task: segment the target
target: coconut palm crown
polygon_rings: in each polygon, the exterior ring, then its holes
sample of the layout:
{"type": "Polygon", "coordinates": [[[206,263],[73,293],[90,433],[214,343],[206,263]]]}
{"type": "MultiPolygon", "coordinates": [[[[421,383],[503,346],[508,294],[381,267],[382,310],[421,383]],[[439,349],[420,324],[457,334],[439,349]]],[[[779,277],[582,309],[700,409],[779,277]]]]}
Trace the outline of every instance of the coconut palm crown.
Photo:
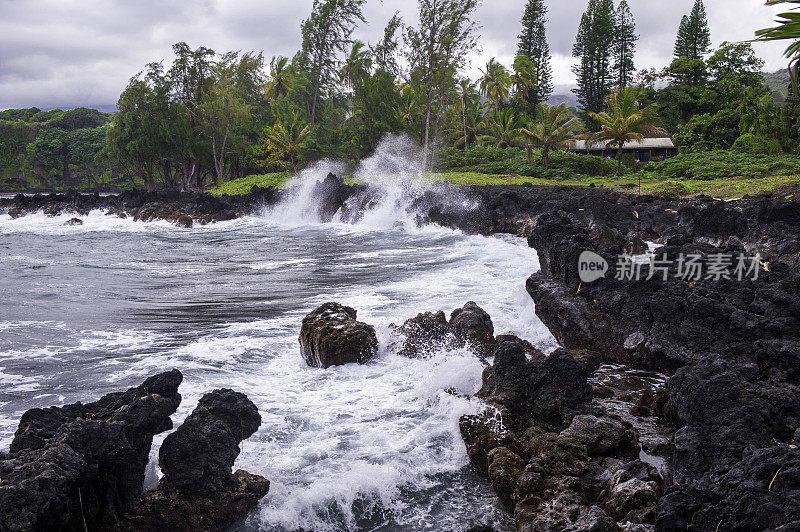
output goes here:
{"type": "Polygon", "coordinates": [[[610,94],[607,99],[607,111],[599,113],[590,113],[591,118],[600,124],[601,130],[588,136],[587,141],[587,147],[598,144],[604,144],[606,148],[616,147],[618,151],[617,159],[618,163],[615,177],[619,175],[621,168],[623,148],[626,142],[635,141],[641,142],[644,138],[655,138],[668,136],[667,132],[659,126],[660,120],[657,114],[657,106],[653,104],[643,108],[638,107],[639,87],[631,86],[618,89],[610,94]]]}
{"type": "Polygon", "coordinates": [[[524,136],[527,141],[526,146],[529,164],[532,164],[532,149],[537,148],[542,150],[542,164],[544,169],[548,169],[550,152],[564,147],[573,142],[575,138],[575,132],[579,125],[579,119],[572,114],[566,104],[551,106],[543,102],[537,105],[534,118],[527,126],[520,129],[520,133],[524,136]]]}
{"type": "Polygon", "coordinates": [[[265,88],[265,96],[269,99],[278,99],[289,94],[291,81],[287,66],[288,64],[288,58],[283,56],[273,56],[270,65],[270,76],[265,88]]]}
{"type": "Polygon", "coordinates": [[[506,68],[493,57],[487,62],[485,70],[481,70],[482,75],[480,79],[480,94],[487,97],[494,106],[494,112],[496,118],[499,114],[501,102],[509,97],[509,87],[511,83],[510,75],[506,68]]]}

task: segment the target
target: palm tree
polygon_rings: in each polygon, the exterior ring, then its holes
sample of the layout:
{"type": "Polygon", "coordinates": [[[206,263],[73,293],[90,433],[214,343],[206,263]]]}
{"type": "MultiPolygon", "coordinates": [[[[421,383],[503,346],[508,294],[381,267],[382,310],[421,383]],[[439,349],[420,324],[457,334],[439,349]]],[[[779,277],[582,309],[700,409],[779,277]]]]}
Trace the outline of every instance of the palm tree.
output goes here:
{"type": "Polygon", "coordinates": [[[289,158],[293,173],[297,170],[296,164],[299,159],[303,143],[308,136],[311,130],[310,126],[304,123],[295,111],[288,117],[278,121],[271,127],[264,128],[264,135],[267,143],[276,151],[289,158]]]}
{"type": "Polygon", "coordinates": [[[290,84],[289,73],[287,69],[288,58],[281,56],[273,56],[270,63],[270,78],[265,87],[265,94],[268,99],[276,99],[287,95],[290,89],[290,84]]]}
{"type": "Polygon", "coordinates": [[[458,91],[459,95],[462,119],[464,146],[465,150],[468,146],[467,115],[467,107],[471,107],[473,103],[478,103],[472,98],[476,93],[475,83],[468,78],[464,78],[459,81],[458,91]]]}
{"type": "MultiPolygon", "coordinates": [[[[469,147],[470,144],[474,144],[480,142],[487,131],[487,126],[484,111],[479,102],[475,100],[469,100],[459,114],[461,115],[458,120],[454,120],[445,131],[445,133],[454,147],[460,149],[469,147]]],[[[452,108],[451,116],[457,116],[457,110],[452,108]]]]}
{"type": "MultiPolygon", "coordinates": [[[[757,41],[765,41],[788,40],[792,41],[785,51],[784,56],[790,60],[788,69],[795,95],[800,95],[800,19],[795,11],[778,14],[778,26],[757,30],[755,33],[757,41]]],[[[788,9],[799,9],[800,0],[767,0],[766,5],[789,4],[793,4],[796,6],[788,9]]]]}
{"type": "Polygon", "coordinates": [[[371,55],[364,42],[357,40],[353,42],[350,53],[341,68],[340,75],[341,79],[347,87],[354,89],[362,84],[364,80],[369,74],[372,64],[371,55]]]}
{"type": "Polygon", "coordinates": [[[495,116],[499,115],[499,109],[501,101],[508,98],[509,94],[510,77],[508,72],[504,66],[495,60],[495,58],[491,58],[486,65],[486,69],[481,71],[483,76],[480,79],[480,94],[488,98],[494,105],[495,109],[495,116]]]}
{"type": "Polygon", "coordinates": [[[549,169],[550,151],[561,149],[574,141],[576,129],[579,123],[578,118],[573,115],[564,103],[558,106],[551,106],[543,102],[537,105],[534,119],[529,124],[527,128],[521,127],[520,131],[528,140],[527,146],[528,164],[532,164],[532,152],[535,147],[542,150],[542,165],[545,170],[549,169]]]}
{"type": "Polygon", "coordinates": [[[414,121],[417,109],[417,96],[412,86],[407,84],[401,87],[401,96],[398,113],[402,118],[407,127],[410,127],[414,121]]]}
{"type": "Polygon", "coordinates": [[[515,90],[516,94],[526,101],[530,102],[533,101],[538,89],[537,84],[537,77],[534,66],[527,56],[521,54],[516,56],[513,65],[513,73],[510,78],[515,90]]]}
{"type": "Polygon", "coordinates": [[[668,136],[667,132],[657,125],[660,121],[657,114],[657,105],[653,104],[640,109],[638,105],[638,99],[641,87],[631,86],[618,89],[610,94],[607,99],[608,112],[597,113],[591,112],[590,116],[601,126],[601,130],[588,136],[587,141],[587,147],[604,142],[607,148],[617,147],[618,151],[617,159],[618,163],[614,178],[618,176],[621,169],[623,148],[625,143],[629,141],[641,141],[645,138],[662,137],[668,136]]]}
{"type": "Polygon", "coordinates": [[[506,148],[510,146],[522,147],[523,143],[519,137],[519,125],[515,113],[510,109],[505,109],[500,111],[497,119],[489,125],[489,134],[481,137],[481,141],[490,143],[500,148],[506,148]]]}

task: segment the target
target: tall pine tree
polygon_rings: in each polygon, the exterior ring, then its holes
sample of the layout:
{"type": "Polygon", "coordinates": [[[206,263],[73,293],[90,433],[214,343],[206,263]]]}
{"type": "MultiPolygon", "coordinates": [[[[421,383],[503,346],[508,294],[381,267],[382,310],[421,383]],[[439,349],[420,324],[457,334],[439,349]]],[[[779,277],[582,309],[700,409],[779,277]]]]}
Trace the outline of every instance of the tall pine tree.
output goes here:
{"type": "Polygon", "coordinates": [[[635,21],[629,7],[627,0],[621,0],[616,13],[617,24],[616,29],[614,47],[614,69],[616,76],[616,82],[618,86],[625,87],[632,84],[635,70],[634,59],[636,44],[638,40],[638,36],[635,31],[635,21]]]}
{"type": "Polygon", "coordinates": [[[531,61],[537,82],[537,91],[530,92],[534,99],[531,103],[536,104],[547,99],[553,91],[551,61],[550,51],[546,36],[547,8],[543,0],[529,0],[522,19],[523,30],[519,37],[518,55],[525,55],[531,61]]]}
{"type": "Polygon", "coordinates": [[[709,54],[711,43],[710,33],[705,10],[704,5],[702,0],[696,0],[691,13],[683,16],[680,24],[674,51],[674,55],[678,58],[692,59],[693,60],[702,59],[704,55],[709,54]]]}
{"type": "Polygon", "coordinates": [[[617,24],[613,0],[589,0],[587,10],[582,17],[572,55],[581,61],[572,68],[576,75],[578,88],[573,90],[585,115],[591,112],[600,112],[604,109],[606,97],[610,94],[615,83],[612,60],[617,24]]]}

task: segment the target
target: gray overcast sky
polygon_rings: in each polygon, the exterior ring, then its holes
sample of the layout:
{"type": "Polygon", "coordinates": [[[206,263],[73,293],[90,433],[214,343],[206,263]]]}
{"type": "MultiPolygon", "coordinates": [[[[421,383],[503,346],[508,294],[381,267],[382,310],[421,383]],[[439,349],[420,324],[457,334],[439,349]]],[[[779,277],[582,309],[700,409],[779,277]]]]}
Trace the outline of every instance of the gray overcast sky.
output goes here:
{"type": "MultiPolygon", "coordinates": [[[[291,56],[300,46],[299,24],[310,13],[311,0],[0,0],[0,108],[35,107],[113,106],[129,78],[150,61],[171,60],[171,43],[185,40],[193,47],[204,45],[217,50],[263,50],[267,58],[275,54],[291,56]]],[[[629,0],[640,36],[636,60],[637,68],[662,67],[669,62],[680,17],[691,9],[694,0],[629,0]]],[[[469,73],[475,78],[481,65],[493,55],[508,65],[512,61],[525,0],[484,0],[475,17],[481,26],[481,51],[474,56],[469,73]]],[[[750,39],[756,29],[769,26],[781,8],[764,6],[764,0],[705,0],[714,43],[750,39]]],[[[554,81],[558,85],[573,84],[571,49],[581,12],[586,8],[586,0],[548,0],[549,12],[548,36],[553,54],[554,81]]],[[[357,29],[354,37],[369,41],[377,40],[390,16],[398,10],[408,23],[415,22],[416,2],[408,0],[368,0],[365,10],[367,24],[357,29]]],[[[756,44],[757,53],[766,60],[769,71],[785,67],[782,43],[756,44]]]]}

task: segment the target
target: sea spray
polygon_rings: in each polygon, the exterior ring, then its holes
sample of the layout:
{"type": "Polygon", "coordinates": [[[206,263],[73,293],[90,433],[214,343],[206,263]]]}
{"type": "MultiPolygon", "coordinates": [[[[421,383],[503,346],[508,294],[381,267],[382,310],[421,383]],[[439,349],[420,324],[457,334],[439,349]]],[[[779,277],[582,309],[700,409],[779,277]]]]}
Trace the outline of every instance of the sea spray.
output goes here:
{"type": "Polygon", "coordinates": [[[300,226],[322,222],[320,215],[320,199],[314,195],[319,183],[330,173],[341,175],[346,168],[345,163],[324,159],[306,168],[290,182],[287,194],[278,204],[265,210],[264,215],[270,222],[286,226],[300,226]]]}
{"type": "MultiPolygon", "coordinates": [[[[402,228],[406,230],[412,230],[427,222],[425,209],[420,208],[419,200],[431,187],[431,177],[425,174],[420,157],[421,149],[411,138],[403,134],[386,134],[372,155],[361,161],[352,173],[352,177],[355,182],[366,186],[350,195],[338,211],[331,217],[333,222],[358,225],[364,229],[375,230],[402,228]]],[[[331,173],[341,176],[346,167],[345,163],[325,160],[306,168],[292,182],[287,196],[278,204],[265,212],[265,217],[272,223],[287,226],[300,226],[328,221],[320,215],[326,198],[320,197],[322,181],[331,173]]],[[[469,211],[477,208],[476,202],[469,200],[456,187],[436,187],[436,202],[456,211],[469,211]]]]}

